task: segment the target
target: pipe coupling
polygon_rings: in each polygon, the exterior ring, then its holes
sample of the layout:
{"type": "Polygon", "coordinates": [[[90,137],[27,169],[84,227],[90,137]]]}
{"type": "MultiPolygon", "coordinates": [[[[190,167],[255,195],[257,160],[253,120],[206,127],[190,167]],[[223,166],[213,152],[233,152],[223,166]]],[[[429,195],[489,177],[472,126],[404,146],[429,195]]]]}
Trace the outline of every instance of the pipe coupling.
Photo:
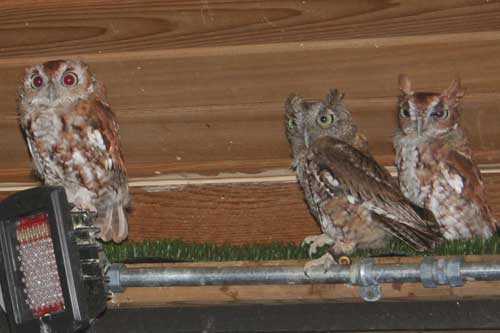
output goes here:
{"type": "Polygon", "coordinates": [[[465,259],[461,256],[446,258],[440,258],[438,259],[430,257],[425,257],[420,265],[420,279],[424,287],[433,288],[439,285],[449,285],[453,287],[463,286],[465,281],[463,280],[460,269],[465,259]]]}
{"type": "Polygon", "coordinates": [[[122,286],[120,279],[121,271],[127,268],[124,264],[115,263],[110,265],[107,272],[107,276],[109,280],[108,283],[109,290],[112,292],[122,292],[126,289],[122,286]]]}

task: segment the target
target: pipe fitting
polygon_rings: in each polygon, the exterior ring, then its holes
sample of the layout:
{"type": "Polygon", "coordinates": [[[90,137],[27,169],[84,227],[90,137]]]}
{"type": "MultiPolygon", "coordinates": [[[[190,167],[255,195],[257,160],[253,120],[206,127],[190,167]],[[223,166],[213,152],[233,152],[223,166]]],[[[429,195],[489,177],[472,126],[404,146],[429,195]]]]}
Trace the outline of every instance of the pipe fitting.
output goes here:
{"type": "Polygon", "coordinates": [[[373,272],[374,259],[369,258],[365,259],[362,259],[350,265],[350,276],[351,284],[354,285],[363,286],[374,285],[378,284],[377,278],[373,272]]]}
{"type": "Polygon", "coordinates": [[[366,258],[354,263],[350,267],[350,275],[351,285],[359,285],[359,293],[361,298],[366,301],[371,302],[377,301],[382,298],[382,294],[377,275],[373,269],[374,264],[374,260],[371,258],[366,258]]]}
{"type": "Polygon", "coordinates": [[[126,289],[125,288],[121,283],[120,278],[122,271],[126,270],[126,266],[123,264],[118,263],[114,263],[109,266],[107,271],[108,283],[109,290],[112,292],[122,292],[126,289]]]}
{"type": "Polygon", "coordinates": [[[464,257],[458,257],[444,258],[440,258],[438,259],[430,257],[425,257],[420,265],[420,278],[424,287],[433,288],[439,285],[449,285],[453,287],[462,286],[464,285],[464,280],[461,273],[461,267],[464,261],[464,257]]]}

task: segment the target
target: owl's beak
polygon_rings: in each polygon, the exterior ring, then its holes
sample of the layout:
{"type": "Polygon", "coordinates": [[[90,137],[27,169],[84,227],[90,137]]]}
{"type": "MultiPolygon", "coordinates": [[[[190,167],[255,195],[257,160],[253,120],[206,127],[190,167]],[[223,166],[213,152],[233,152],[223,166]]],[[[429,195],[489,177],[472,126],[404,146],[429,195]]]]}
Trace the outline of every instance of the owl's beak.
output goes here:
{"type": "Polygon", "coordinates": [[[52,102],[54,102],[57,96],[56,90],[54,84],[51,82],[49,82],[48,86],[48,90],[49,100],[52,102]]]}
{"type": "Polygon", "coordinates": [[[417,117],[416,122],[416,126],[417,136],[421,136],[423,123],[423,119],[421,117],[417,117]]]}
{"type": "Polygon", "coordinates": [[[305,146],[308,147],[309,147],[309,140],[308,136],[307,129],[304,129],[304,138],[305,146]]]}

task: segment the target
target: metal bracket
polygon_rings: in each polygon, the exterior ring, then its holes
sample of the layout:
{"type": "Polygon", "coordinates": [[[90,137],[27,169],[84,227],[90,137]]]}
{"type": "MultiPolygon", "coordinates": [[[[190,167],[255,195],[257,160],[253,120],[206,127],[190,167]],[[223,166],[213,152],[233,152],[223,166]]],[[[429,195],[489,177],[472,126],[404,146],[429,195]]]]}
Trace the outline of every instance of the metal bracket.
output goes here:
{"type": "Polygon", "coordinates": [[[360,297],[364,300],[368,302],[378,301],[382,298],[382,294],[380,286],[375,275],[372,271],[374,260],[370,258],[366,258],[352,264],[350,268],[350,274],[351,284],[360,286],[359,291],[360,297]]]}
{"type": "Polygon", "coordinates": [[[359,293],[362,299],[368,302],[374,302],[380,300],[382,297],[382,293],[380,285],[376,284],[378,285],[360,286],[359,289],[359,293]]]}

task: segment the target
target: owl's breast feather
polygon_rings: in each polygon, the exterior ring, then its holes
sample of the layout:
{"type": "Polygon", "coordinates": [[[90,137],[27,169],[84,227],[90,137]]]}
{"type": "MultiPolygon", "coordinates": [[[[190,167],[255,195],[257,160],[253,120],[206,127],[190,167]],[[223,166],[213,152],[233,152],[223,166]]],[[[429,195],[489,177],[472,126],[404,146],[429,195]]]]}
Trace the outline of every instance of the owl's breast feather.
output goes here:
{"type": "Polygon", "coordinates": [[[418,165],[419,157],[418,149],[414,143],[409,141],[407,141],[400,145],[399,159],[397,163],[398,163],[398,176],[400,184],[401,189],[404,195],[408,198],[413,202],[418,204],[418,196],[419,192],[420,184],[419,180],[417,176],[417,169],[418,165]]]}

